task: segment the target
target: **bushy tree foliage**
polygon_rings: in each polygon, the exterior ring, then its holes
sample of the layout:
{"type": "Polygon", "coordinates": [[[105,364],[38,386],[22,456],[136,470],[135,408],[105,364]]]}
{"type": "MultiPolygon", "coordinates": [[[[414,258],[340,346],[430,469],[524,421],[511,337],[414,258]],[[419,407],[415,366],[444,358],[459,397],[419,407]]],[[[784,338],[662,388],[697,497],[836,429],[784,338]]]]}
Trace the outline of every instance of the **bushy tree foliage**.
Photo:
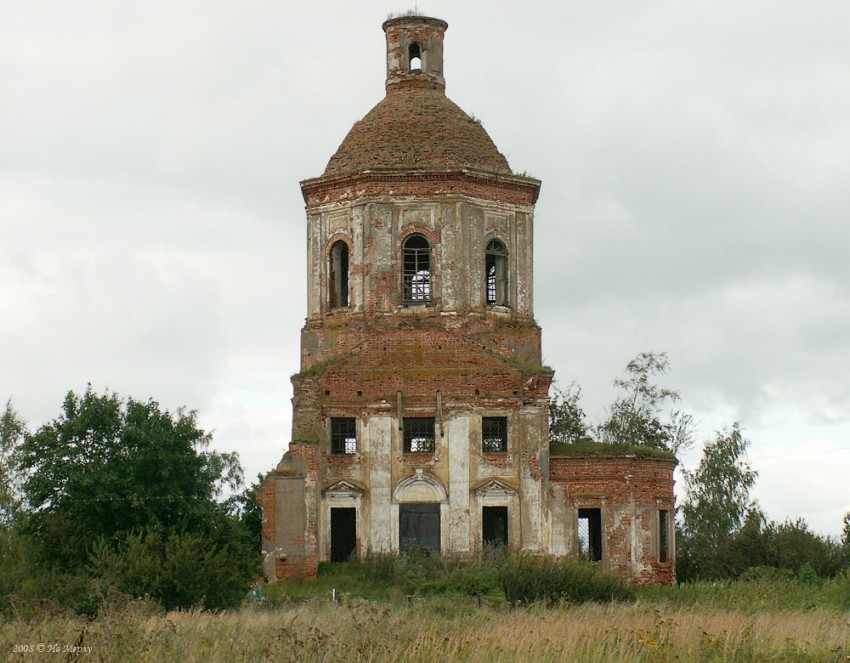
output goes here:
{"type": "Polygon", "coordinates": [[[714,550],[698,547],[686,534],[680,540],[677,572],[680,580],[724,578],[798,577],[802,579],[834,577],[850,568],[850,552],[836,539],[813,532],[805,521],[800,519],[781,522],[769,521],[756,511],[751,511],[741,529],[723,541],[714,550]]]}
{"type": "Polygon", "coordinates": [[[550,443],[559,444],[570,444],[589,438],[588,429],[585,414],[579,403],[581,395],[581,388],[572,382],[566,391],[555,389],[549,403],[549,437],[550,443]]]}
{"type": "Polygon", "coordinates": [[[750,443],[742,436],[740,426],[736,422],[729,431],[718,432],[714,440],[705,445],[702,458],[696,469],[683,472],[687,496],[682,508],[685,532],[701,545],[713,549],[740,529],[748,515],[757,508],[750,496],[750,491],[755,483],[757,472],[751,469],[746,459],[746,454],[750,443]]]}
{"type": "Polygon", "coordinates": [[[728,577],[736,574],[735,569],[742,564],[734,559],[741,554],[735,551],[734,541],[747,542],[754,548],[762,544],[760,535],[763,516],[749,495],[758,474],[749,467],[746,458],[749,441],[744,439],[737,422],[730,430],[717,433],[715,439],[705,445],[699,465],[692,471],[684,471],[686,497],[681,509],[683,520],[678,542],[678,571],[683,580],[695,577],[709,578],[728,577]]]}
{"type": "Polygon", "coordinates": [[[24,436],[25,424],[14,408],[11,399],[9,399],[0,415],[0,526],[8,527],[20,503],[18,474],[13,466],[13,460],[15,452],[24,436]]]}
{"type": "Polygon", "coordinates": [[[164,410],[154,401],[123,400],[115,393],[96,394],[89,386],[81,396],[69,391],[59,417],[32,433],[27,433],[15,452],[14,465],[23,478],[22,490],[28,508],[18,517],[17,530],[27,540],[40,571],[51,574],[87,575],[94,573],[126,592],[137,588],[124,579],[126,569],[138,569],[138,560],[160,560],[160,571],[149,579],[157,589],[153,597],[172,606],[185,599],[191,604],[201,603],[220,607],[223,594],[233,598],[238,592],[220,592],[209,583],[223,583],[219,573],[229,574],[234,584],[247,588],[259,556],[253,540],[220,500],[224,488],[239,489],[243,473],[236,454],[210,450],[210,436],[198,427],[194,412],[164,410]],[[200,584],[190,593],[168,593],[169,582],[186,582],[191,576],[200,584]],[[193,556],[195,565],[208,564],[207,570],[187,576],[186,567],[193,556]]]}
{"type": "Polygon", "coordinates": [[[254,549],[258,551],[262,548],[262,511],[257,500],[260,488],[265,479],[262,474],[258,474],[256,481],[239,492],[232,495],[227,501],[226,505],[229,513],[237,520],[247,536],[253,541],[254,549]]]}
{"type": "Polygon", "coordinates": [[[573,382],[566,391],[555,389],[549,405],[549,443],[561,447],[568,444],[597,442],[626,447],[643,447],[677,454],[693,444],[692,417],[682,411],[673,409],[666,416],[662,410],[679,399],[679,392],[658,386],[652,379],[669,371],[669,363],[666,353],[658,354],[649,352],[640,354],[626,366],[627,377],[615,379],[614,385],[623,391],[609,408],[605,419],[596,425],[588,425],[585,414],[579,403],[582,389],[573,382]]]}
{"type": "Polygon", "coordinates": [[[765,565],[785,569],[798,574],[808,565],[819,577],[832,577],[843,569],[849,561],[843,553],[841,545],[836,541],[812,532],[804,519],[799,518],[795,520],[787,520],[781,523],[769,522],[763,527],[764,547],[766,551],[765,565]]]}
{"type": "Polygon", "coordinates": [[[669,361],[666,353],[643,352],[629,362],[626,368],[627,377],[615,379],[614,385],[623,391],[622,395],[616,399],[609,409],[607,418],[596,427],[595,433],[600,441],[616,444],[643,446],[671,451],[675,454],[688,447],[692,442],[691,428],[692,422],[691,416],[673,409],[667,418],[661,412],[667,404],[671,405],[680,399],[677,391],[661,387],[653,382],[654,377],[666,374],[669,369],[669,361]]]}
{"type": "Polygon", "coordinates": [[[684,472],[686,499],[682,506],[683,526],[679,543],[683,572],[688,573],[692,568],[695,575],[706,577],[725,577],[729,575],[721,552],[749,518],[752,527],[757,527],[760,515],[749,493],[758,475],[746,462],[746,453],[750,442],[742,436],[739,425],[735,423],[731,430],[717,433],[715,440],[705,445],[702,458],[696,469],[684,472]]]}
{"type": "Polygon", "coordinates": [[[236,454],[224,454],[208,450],[210,437],[196,426],[195,413],[180,411],[175,415],[161,409],[155,401],[140,402],[130,398],[124,404],[117,394],[95,394],[89,387],[81,397],[70,391],[65,399],[61,416],[32,434],[27,434],[18,452],[18,466],[24,475],[23,490],[30,508],[28,528],[56,544],[66,562],[74,564],[84,560],[88,546],[99,537],[111,538],[121,533],[150,526],[190,530],[200,528],[218,508],[215,501],[226,484],[236,488],[241,482],[241,468],[236,454]]]}
{"type": "Polygon", "coordinates": [[[166,610],[189,606],[213,609],[221,609],[235,604],[246,595],[246,580],[251,580],[252,565],[245,554],[246,534],[235,521],[222,521],[226,531],[217,536],[181,531],[164,531],[153,527],[140,531],[128,532],[118,538],[117,545],[108,545],[102,542],[93,549],[90,562],[93,573],[99,583],[134,597],[153,596],[166,610]]]}

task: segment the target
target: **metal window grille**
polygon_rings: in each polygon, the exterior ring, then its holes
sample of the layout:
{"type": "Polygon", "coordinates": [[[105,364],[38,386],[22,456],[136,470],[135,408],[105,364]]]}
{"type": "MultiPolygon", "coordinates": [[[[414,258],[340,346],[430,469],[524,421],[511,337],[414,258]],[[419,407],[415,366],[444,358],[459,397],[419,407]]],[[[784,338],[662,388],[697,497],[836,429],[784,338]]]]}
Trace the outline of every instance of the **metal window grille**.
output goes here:
{"type": "Polygon", "coordinates": [[[590,536],[588,519],[584,518],[579,518],[578,523],[578,533],[579,555],[579,559],[589,561],[590,559],[590,547],[589,542],[590,536]]]}
{"type": "Polygon", "coordinates": [[[435,450],[435,418],[404,418],[403,425],[404,449],[405,453],[433,453],[435,450]]]}
{"type": "Polygon", "coordinates": [[[482,417],[482,450],[486,453],[492,453],[505,452],[508,450],[507,429],[507,417],[482,417]]]}
{"type": "Polygon", "coordinates": [[[578,509],[578,528],[577,535],[579,547],[579,559],[590,561],[602,561],[602,540],[601,517],[601,510],[597,508],[578,509]]]}
{"type": "Polygon", "coordinates": [[[403,255],[403,299],[405,303],[417,303],[430,301],[431,289],[430,247],[427,240],[422,235],[412,235],[404,242],[403,255]]]}
{"type": "Polygon", "coordinates": [[[495,261],[492,256],[487,255],[487,283],[486,287],[487,293],[487,304],[496,304],[496,270],[495,261]]]}
{"type": "Polygon", "coordinates": [[[486,283],[486,291],[487,303],[493,305],[507,305],[507,284],[506,251],[504,246],[499,240],[491,240],[487,245],[485,253],[486,283]]]}
{"type": "Polygon", "coordinates": [[[331,418],[331,454],[357,454],[356,423],[356,418],[331,418]]]}

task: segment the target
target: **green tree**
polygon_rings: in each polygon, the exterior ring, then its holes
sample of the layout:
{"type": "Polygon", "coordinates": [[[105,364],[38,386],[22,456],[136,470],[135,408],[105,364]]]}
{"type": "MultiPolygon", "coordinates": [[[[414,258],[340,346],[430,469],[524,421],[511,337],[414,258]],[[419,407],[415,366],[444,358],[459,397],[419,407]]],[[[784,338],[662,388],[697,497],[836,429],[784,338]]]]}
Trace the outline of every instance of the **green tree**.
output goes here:
{"type": "Polygon", "coordinates": [[[750,497],[750,492],[758,474],[748,466],[746,455],[750,442],[742,436],[739,425],[735,423],[731,430],[717,433],[715,440],[705,445],[702,458],[696,469],[684,472],[686,498],[681,508],[683,520],[679,549],[682,554],[681,570],[684,576],[709,577],[724,577],[735,573],[727,567],[722,552],[747,520],[757,524],[761,516],[756,504],[750,497]]]}
{"type": "Polygon", "coordinates": [[[239,523],[246,534],[254,543],[254,550],[260,551],[262,544],[262,511],[257,500],[258,495],[265,478],[262,474],[258,474],[256,481],[239,492],[232,495],[226,503],[229,512],[239,523]]]}
{"type": "MultiPolygon", "coordinates": [[[[196,557],[198,561],[216,559],[247,587],[258,558],[256,547],[220,499],[225,488],[239,489],[243,474],[236,454],[210,450],[210,436],[197,426],[195,413],[179,410],[173,415],[154,401],[122,400],[116,393],[95,394],[89,386],[81,397],[70,391],[65,399],[61,416],[32,433],[27,433],[15,454],[15,463],[24,478],[21,486],[29,508],[21,519],[20,531],[36,542],[40,565],[51,573],[85,574],[91,566],[93,550],[98,550],[98,573],[113,579],[119,575],[107,573],[107,565],[130,552],[138,556],[139,545],[150,544],[152,558],[163,558],[166,548],[174,559],[204,542],[205,556],[196,557]]],[[[213,589],[199,587],[202,596],[211,596],[213,589]]]]}
{"type": "Polygon", "coordinates": [[[20,504],[18,475],[13,465],[13,459],[16,451],[23,438],[25,431],[25,423],[16,412],[9,398],[0,417],[0,527],[9,526],[20,504]]]}
{"type": "Polygon", "coordinates": [[[666,449],[677,454],[692,444],[692,416],[673,409],[668,417],[663,417],[662,410],[665,405],[679,401],[679,392],[653,384],[652,378],[668,373],[669,361],[666,353],[645,352],[640,354],[628,363],[626,370],[627,377],[615,379],[614,385],[625,392],[610,406],[607,418],[595,428],[595,432],[600,441],[617,444],[644,446],[660,449],[666,449]]]}
{"type": "Polygon", "coordinates": [[[782,523],[771,522],[764,529],[768,553],[767,565],[799,573],[804,566],[809,565],[820,577],[831,577],[841,571],[845,560],[839,542],[812,532],[804,519],[799,518],[795,521],[787,520],[782,523]]]}
{"type": "Polygon", "coordinates": [[[579,403],[581,395],[581,388],[573,382],[565,391],[555,389],[549,403],[549,438],[550,444],[571,444],[589,437],[585,414],[579,403]]]}

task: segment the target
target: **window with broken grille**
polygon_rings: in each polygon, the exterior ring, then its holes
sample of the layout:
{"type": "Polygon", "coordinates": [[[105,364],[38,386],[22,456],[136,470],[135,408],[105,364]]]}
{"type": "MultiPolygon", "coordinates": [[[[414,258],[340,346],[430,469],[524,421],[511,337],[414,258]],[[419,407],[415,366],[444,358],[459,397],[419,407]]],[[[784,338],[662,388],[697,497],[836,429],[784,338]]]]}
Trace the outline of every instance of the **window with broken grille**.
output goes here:
{"type": "Polygon", "coordinates": [[[435,418],[409,418],[405,417],[403,421],[404,453],[433,453],[435,449],[435,418]]]}
{"type": "Polygon", "coordinates": [[[601,509],[597,508],[582,508],[578,510],[578,529],[577,534],[579,559],[586,561],[602,561],[602,542],[601,509]]]}
{"type": "Polygon", "coordinates": [[[409,304],[424,303],[430,301],[431,285],[430,245],[424,236],[417,234],[412,234],[403,243],[403,302],[409,304]]]}
{"type": "Polygon", "coordinates": [[[331,418],[331,454],[357,454],[356,423],[356,418],[331,418]]]}
{"type": "Polygon", "coordinates": [[[495,239],[488,242],[485,253],[486,281],[486,290],[487,304],[504,306],[508,305],[507,296],[507,254],[504,244],[495,239]]]}
{"type": "Polygon", "coordinates": [[[492,453],[505,452],[508,450],[507,437],[507,417],[482,417],[482,451],[486,453],[492,453]]]}

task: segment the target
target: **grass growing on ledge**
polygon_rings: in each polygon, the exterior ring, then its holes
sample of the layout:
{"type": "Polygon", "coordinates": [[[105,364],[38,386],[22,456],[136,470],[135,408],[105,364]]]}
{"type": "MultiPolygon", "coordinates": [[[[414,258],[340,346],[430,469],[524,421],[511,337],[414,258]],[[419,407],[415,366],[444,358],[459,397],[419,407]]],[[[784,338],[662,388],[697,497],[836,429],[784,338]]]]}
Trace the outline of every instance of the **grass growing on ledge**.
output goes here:
{"type": "Polygon", "coordinates": [[[311,367],[296,374],[292,377],[303,378],[312,377],[318,375],[335,363],[339,361],[342,357],[340,354],[323,360],[316,363],[311,367]]]}
{"type": "Polygon", "coordinates": [[[635,456],[641,458],[652,458],[675,459],[674,454],[667,450],[643,446],[597,442],[586,438],[573,443],[566,443],[550,442],[550,455],[562,455],[625,456],[635,456]]]}
{"type": "Polygon", "coordinates": [[[524,372],[528,373],[544,375],[549,374],[554,374],[554,370],[549,366],[544,364],[533,362],[520,360],[513,356],[503,355],[497,352],[487,349],[487,354],[504,362],[510,366],[519,369],[524,372]]]}

